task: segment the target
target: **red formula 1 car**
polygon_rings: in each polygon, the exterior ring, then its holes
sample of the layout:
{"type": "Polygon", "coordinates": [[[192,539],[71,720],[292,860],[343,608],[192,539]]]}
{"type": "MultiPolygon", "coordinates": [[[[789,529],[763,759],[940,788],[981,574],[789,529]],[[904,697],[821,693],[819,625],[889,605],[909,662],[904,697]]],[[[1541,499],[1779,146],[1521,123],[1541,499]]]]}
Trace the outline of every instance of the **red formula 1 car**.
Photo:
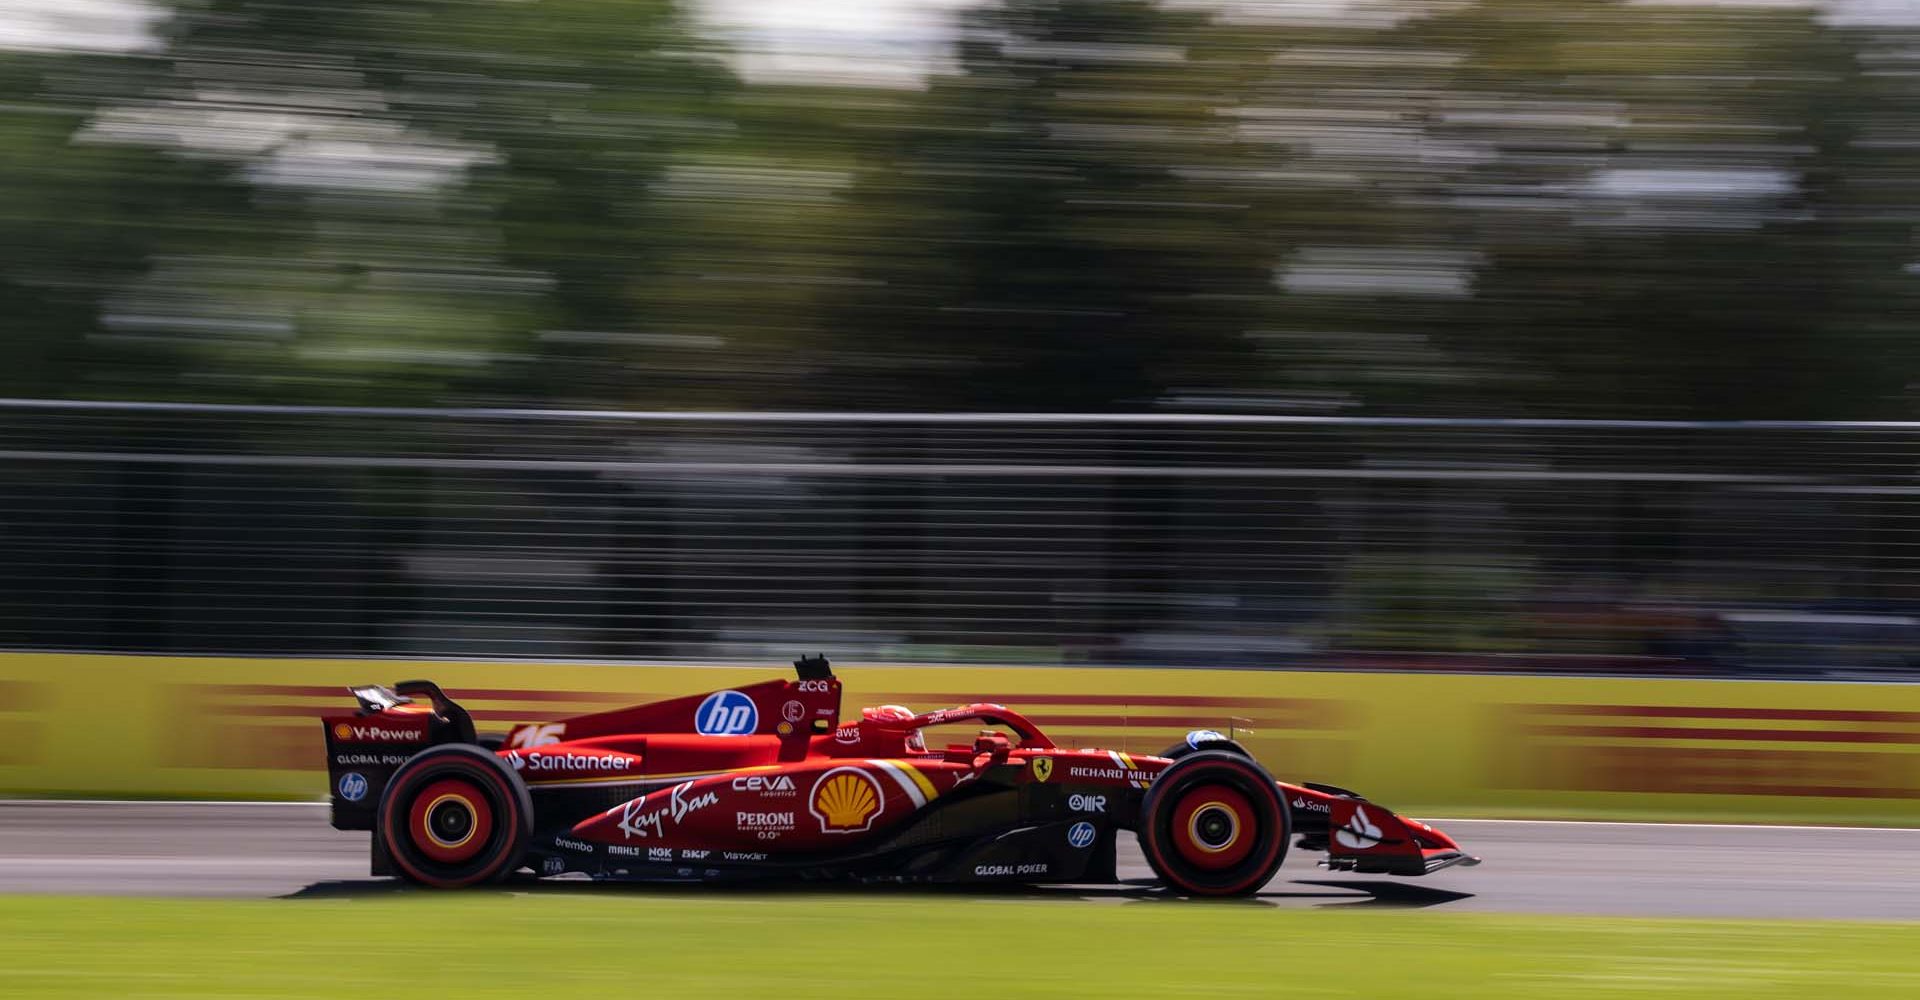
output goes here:
{"type": "Polygon", "coordinates": [[[1296,836],[1300,848],[1327,852],[1331,870],[1418,876],[1455,864],[1476,864],[1448,836],[1337,787],[1277,782],[1234,741],[1214,731],[1196,731],[1158,757],[1059,746],[1018,712],[984,702],[917,715],[897,706],[865,709],[857,722],[840,724],[841,684],[822,657],[797,661],[797,677],[514,728],[503,740],[482,741],[469,714],[429,681],[352,689],[361,710],[324,718],[335,828],[373,831],[373,871],[436,887],[472,886],[526,867],[543,876],[570,873],[633,881],[723,881],[765,878],[930,882],[1092,883],[1116,881],[1116,836],[1133,830],[1151,867],[1172,891],[1197,895],[1253,894],[1272,878],[1296,836]],[[958,723],[979,727],[972,743],[927,749],[920,730],[958,723]]]}

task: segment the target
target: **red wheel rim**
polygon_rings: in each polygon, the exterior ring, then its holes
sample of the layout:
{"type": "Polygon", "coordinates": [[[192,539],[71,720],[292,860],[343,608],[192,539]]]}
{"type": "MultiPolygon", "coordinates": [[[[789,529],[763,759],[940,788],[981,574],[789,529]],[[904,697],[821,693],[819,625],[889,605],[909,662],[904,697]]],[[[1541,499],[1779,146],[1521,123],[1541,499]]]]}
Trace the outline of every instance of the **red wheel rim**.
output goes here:
{"type": "Polygon", "coordinates": [[[1231,868],[1245,859],[1258,839],[1258,819],[1250,801],[1236,789],[1221,784],[1202,784],[1186,792],[1172,813],[1170,834],[1174,847],[1184,861],[1204,870],[1222,870],[1231,868]]]}
{"type": "Polygon", "coordinates": [[[483,850],[489,842],[493,826],[492,809],[486,796],[477,785],[463,778],[445,778],[431,783],[415,796],[409,810],[408,829],[411,842],[426,857],[442,863],[456,864],[469,860],[483,850]]]}

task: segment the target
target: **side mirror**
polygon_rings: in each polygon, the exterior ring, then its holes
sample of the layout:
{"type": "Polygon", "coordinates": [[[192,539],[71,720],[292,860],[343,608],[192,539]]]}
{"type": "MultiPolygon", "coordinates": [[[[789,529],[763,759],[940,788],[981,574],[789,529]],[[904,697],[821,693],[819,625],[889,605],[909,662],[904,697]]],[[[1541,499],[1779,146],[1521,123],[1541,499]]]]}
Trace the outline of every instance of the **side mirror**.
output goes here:
{"type": "Polygon", "coordinates": [[[995,764],[1003,763],[1008,759],[1011,749],[1011,743],[1005,735],[992,730],[982,730],[976,737],[973,747],[972,769],[977,772],[995,764]]]}

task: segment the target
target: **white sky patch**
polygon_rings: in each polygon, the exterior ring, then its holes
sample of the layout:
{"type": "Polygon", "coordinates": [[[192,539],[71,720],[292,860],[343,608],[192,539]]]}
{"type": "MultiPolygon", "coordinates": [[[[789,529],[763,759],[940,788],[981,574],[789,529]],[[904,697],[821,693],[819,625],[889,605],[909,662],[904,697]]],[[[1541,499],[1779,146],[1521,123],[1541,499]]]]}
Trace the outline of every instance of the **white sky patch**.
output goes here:
{"type": "Polygon", "coordinates": [[[277,148],[248,171],[255,182],[267,186],[346,190],[376,193],[411,193],[428,191],[457,182],[468,168],[493,159],[492,154],[478,147],[435,140],[409,133],[390,122],[364,121],[306,134],[277,148]]]}
{"type": "Polygon", "coordinates": [[[1165,0],[1169,8],[1214,11],[1233,23],[1286,24],[1304,27],[1390,28],[1413,19],[1470,7],[1478,0],[1165,0]]]}
{"type": "Polygon", "coordinates": [[[1824,6],[1834,6],[1817,0],[1629,0],[1628,6],[1673,7],[1717,7],[1771,10],[1816,8],[1824,6]]]}
{"type": "MultiPolygon", "coordinates": [[[[240,91],[201,91],[197,100],[172,100],[106,109],[79,133],[76,141],[146,145],[172,149],[184,156],[247,161],[246,170],[255,183],[267,186],[398,193],[425,192],[457,182],[468,168],[492,160],[492,152],[477,145],[455,143],[408,130],[393,122],[372,117],[350,117],[319,110],[312,115],[284,109],[288,98],[254,100],[240,91]]],[[[358,107],[363,113],[378,112],[379,101],[370,92],[358,107]]]]}
{"type": "Polygon", "coordinates": [[[1590,176],[1583,193],[1605,197],[1664,197],[1726,199],[1747,199],[1782,197],[1794,192],[1796,175],[1793,171],[1767,168],[1707,169],[1670,168],[1621,168],[1597,171],[1590,176]]]}
{"type": "Polygon", "coordinates": [[[1439,298],[1463,298],[1471,295],[1474,272],[1481,259],[1477,253],[1464,251],[1382,248],[1325,248],[1303,248],[1279,269],[1275,279],[1283,289],[1293,294],[1370,295],[1439,298]]]}
{"type": "Polygon", "coordinates": [[[1831,24],[1847,26],[1873,26],[1906,27],[1920,26],[1920,0],[1830,0],[1824,5],[1828,11],[1826,19],[1831,24]]]}
{"type": "Polygon", "coordinates": [[[161,45],[155,29],[167,17],[163,9],[135,0],[0,0],[0,50],[125,52],[151,50],[161,45]]]}
{"type": "Polygon", "coordinates": [[[734,68],[751,81],[862,83],[885,86],[918,86],[930,74],[951,71],[952,18],[975,0],[865,0],[854,4],[841,0],[704,0],[704,22],[735,47],[734,68]]]}

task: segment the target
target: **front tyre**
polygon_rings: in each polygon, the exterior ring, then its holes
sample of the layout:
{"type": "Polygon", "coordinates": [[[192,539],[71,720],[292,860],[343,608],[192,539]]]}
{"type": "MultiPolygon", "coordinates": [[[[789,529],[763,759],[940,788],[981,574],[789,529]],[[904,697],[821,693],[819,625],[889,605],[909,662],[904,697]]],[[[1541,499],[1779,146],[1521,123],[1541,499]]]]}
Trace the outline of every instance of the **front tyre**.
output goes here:
{"type": "Polygon", "coordinates": [[[409,881],[436,888],[460,888],[498,879],[517,868],[532,833],[532,802],[525,784],[494,754],[470,744],[442,744],[417,753],[397,770],[382,795],[377,818],[377,835],[383,838],[394,869],[409,881]]]}
{"type": "Polygon", "coordinates": [[[1200,896],[1237,896],[1255,893],[1273,878],[1284,859],[1291,831],[1289,812],[1271,776],[1257,763],[1240,754],[1222,750],[1194,752],[1178,760],[1156,778],[1142,806],[1139,842],[1155,874],[1175,893],[1200,896]]]}

